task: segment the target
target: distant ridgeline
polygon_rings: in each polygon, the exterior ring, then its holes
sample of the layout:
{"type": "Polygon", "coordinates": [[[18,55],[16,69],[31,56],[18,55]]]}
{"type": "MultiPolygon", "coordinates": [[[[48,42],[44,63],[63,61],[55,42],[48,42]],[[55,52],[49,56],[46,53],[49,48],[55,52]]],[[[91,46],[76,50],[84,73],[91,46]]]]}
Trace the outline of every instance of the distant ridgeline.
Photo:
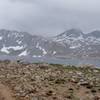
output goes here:
{"type": "Polygon", "coordinates": [[[71,29],[64,32],[58,35],[51,38],[48,38],[40,36],[32,35],[26,32],[22,32],[6,30],[2,29],[4,30],[0,30],[0,56],[8,57],[9,58],[13,56],[16,57],[30,57],[34,58],[49,57],[57,57],[61,59],[62,58],[71,58],[75,57],[80,58],[100,58],[100,31],[97,31],[97,30],[87,34],[84,34],[81,30],[77,29],[71,29]]]}

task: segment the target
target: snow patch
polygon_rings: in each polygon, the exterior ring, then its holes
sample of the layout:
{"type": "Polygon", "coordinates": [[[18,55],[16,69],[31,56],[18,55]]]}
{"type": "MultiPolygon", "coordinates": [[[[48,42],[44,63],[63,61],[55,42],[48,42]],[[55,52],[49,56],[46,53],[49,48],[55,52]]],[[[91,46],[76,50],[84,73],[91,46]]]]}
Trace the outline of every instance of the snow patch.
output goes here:
{"type": "Polygon", "coordinates": [[[20,54],[17,56],[27,56],[28,54],[26,49],[25,51],[24,51],[20,54]]]}
{"type": "Polygon", "coordinates": [[[80,47],[80,45],[76,45],[78,46],[70,46],[70,49],[75,49],[80,47]]]}
{"type": "Polygon", "coordinates": [[[47,54],[46,50],[39,45],[39,43],[37,43],[36,48],[39,48],[37,49],[42,50],[44,56],[45,55],[47,54]]]}
{"type": "Polygon", "coordinates": [[[39,48],[39,43],[37,43],[36,46],[36,48],[39,48]]]}
{"type": "Polygon", "coordinates": [[[43,55],[46,55],[47,53],[45,49],[42,49],[43,53],[43,55]]]}
{"type": "Polygon", "coordinates": [[[0,36],[0,40],[2,40],[4,38],[0,36]]]}
{"type": "Polygon", "coordinates": [[[5,48],[9,49],[19,50],[23,49],[23,46],[12,46],[8,47],[5,48]]]}
{"type": "Polygon", "coordinates": [[[10,36],[10,34],[8,34],[8,39],[10,36]]]}
{"type": "Polygon", "coordinates": [[[21,44],[23,42],[19,40],[15,41],[19,44],[21,44]]]}
{"type": "Polygon", "coordinates": [[[14,46],[6,47],[4,44],[2,49],[1,47],[1,52],[5,52],[5,53],[9,54],[9,49],[19,50],[23,49],[23,46],[14,46]]]}
{"type": "Polygon", "coordinates": [[[54,55],[58,52],[55,51],[53,51],[53,55],[54,55]]]}
{"type": "Polygon", "coordinates": [[[33,55],[33,58],[41,58],[43,56],[39,55],[33,55]]]}
{"type": "Polygon", "coordinates": [[[5,52],[5,53],[9,54],[9,53],[7,46],[6,48],[4,44],[3,47],[1,50],[1,52],[5,52]]]}

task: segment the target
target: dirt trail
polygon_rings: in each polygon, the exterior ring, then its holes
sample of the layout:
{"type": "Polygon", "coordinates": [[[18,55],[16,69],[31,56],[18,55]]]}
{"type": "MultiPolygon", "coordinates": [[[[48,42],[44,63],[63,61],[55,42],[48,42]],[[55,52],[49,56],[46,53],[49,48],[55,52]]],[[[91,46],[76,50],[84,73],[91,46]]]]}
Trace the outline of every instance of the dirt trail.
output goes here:
{"type": "Polygon", "coordinates": [[[10,89],[9,91],[9,88],[0,83],[0,100],[16,100],[12,97],[12,93],[10,89]]]}

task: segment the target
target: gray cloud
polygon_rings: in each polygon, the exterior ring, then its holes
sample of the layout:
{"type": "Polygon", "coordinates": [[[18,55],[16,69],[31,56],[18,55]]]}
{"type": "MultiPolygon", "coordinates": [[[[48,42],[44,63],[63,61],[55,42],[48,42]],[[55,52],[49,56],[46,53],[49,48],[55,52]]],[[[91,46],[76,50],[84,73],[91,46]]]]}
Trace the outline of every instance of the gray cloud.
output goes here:
{"type": "Polygon", "coordinates": [[[44,35],[42,34],[50,35],[54,35],[70,28],[79,28],[87,32],[87,31],[91,31],[95,29],[100,29],[100,24],[99,20],[100,16],[100,1],[98,0],[0,0],[0,28],[4,28],[17,30],[22,31],[27,31],[33,34],[39,34],[44,35]]]}

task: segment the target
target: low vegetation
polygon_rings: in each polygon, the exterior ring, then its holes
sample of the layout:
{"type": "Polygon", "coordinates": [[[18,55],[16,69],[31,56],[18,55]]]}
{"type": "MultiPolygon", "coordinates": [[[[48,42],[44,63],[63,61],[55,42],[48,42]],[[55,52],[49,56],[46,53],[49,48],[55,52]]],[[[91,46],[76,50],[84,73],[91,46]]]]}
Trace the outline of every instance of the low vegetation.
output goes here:
{"type": "Polygon", "coordinates": [[[16,99],[13,100],[100,100],[100,69],[98,68],[94,68],[90,66],[86,67],[87,66],[77,67],[68,65],[68,66],[56,64],[47,64],[39,63],[32,64],[24,63],[20,63],[20,61],[13,62],[11,61],[5,60],[7,61],[0,61],[0,83],[9,88],[12,92],[12,97],[16,99]]]}

